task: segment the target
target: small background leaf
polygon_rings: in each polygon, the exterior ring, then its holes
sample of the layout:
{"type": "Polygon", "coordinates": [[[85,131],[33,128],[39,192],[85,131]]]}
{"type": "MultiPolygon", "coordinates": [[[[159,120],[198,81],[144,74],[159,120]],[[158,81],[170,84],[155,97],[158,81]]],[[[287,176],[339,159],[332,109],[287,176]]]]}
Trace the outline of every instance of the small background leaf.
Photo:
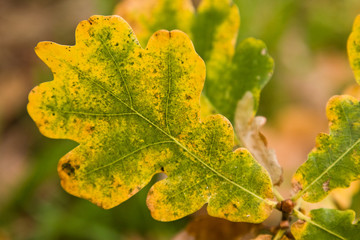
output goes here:
{"type": "Polygon", "coordinates": [[[350,64],[353,70],[355,77],[356,81],[360,84],[360,15],[358,15],[354,23],[352,32],[348,40],[348,54],[350,62],[350,64]]]}
{"type": "Polygon", "coordinates": [[[266,47],[262,41],[251,38],[246,39],[237,46],[233,56],[224,57],[219,50],[216,55],[207,62],[207,81],[205,87],[205,93],[209,98],[213,105],[217,109],[229,119],[233,121],[237,104],[237,103],[244,95],[249,90],[254,96],[253,110],[255,113],[258,107],[261,89],[266,85],[273,73],[274,63],[272,58],[268,55],[266,47]],[[224,61],[224,59],[229,59],[231,60],[224,61]]]}
{"type": "Polygon", "coordinates": [[[237,109],[235,115],[235,132],[237,137],[241,143],[253,156],[268,172],[271,177],[273,184],[280,185],[282,181],[282,169],[278,162],[274,150],[267,147],[267,142],[265,136],[260,132],[260,128],[265,124],[266,120],[264,117],[259,116],[255,117],[252,105],[253,106],[254,99],[251,93],[247,92],[242,99],[238,102],[237,109]]]}

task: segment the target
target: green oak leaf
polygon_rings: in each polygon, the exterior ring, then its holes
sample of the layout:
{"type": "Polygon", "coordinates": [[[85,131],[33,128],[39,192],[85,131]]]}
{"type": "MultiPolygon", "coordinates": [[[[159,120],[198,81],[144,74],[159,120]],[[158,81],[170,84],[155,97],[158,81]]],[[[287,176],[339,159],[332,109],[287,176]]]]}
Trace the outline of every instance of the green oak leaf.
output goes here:
{"type": "Polygon", "coordinates": [[[254,98],[254,114],[256,111],[259,104],[260,93],[262,89],[266,84],[272,75],[274,64],[272,59],[267,53],[266,45],[261,41],[253,38],[249,38],[240,43],[236,48],[235,52],[230,61],[222,61],[221,52],[216,52],[213,56],[207,63],[207,80],[204,92],[216,109],[233,122],[238,101],[242,99],[246,92],[251,92],[254,98]]]}
{"type": "Polygon", "coordinates": [[[248,90],[254,95],[254,104],[253,108],[255,113],[259,104],[260,92],[269,80],[273,72],[274,62],[267,52],[266,46],[262,41],[251,38],[245,40],[237,45],[236,41],[240,24],[240,17],[238,7],[230,0],[202,0],[197,9],[191,5],[191,0],[152,0],[144,7],[143,0],[125,0],[119,4],[115,13],[121,15],[132,24],[136,26],[134,31],[142,36],[139,42],[146,42],[152,32],[161,29],[179,29],[188,34],[193,41],[196,49],[199,54],[204,60],[207,66],[207,78],[204,93],[216,111],[222,114],[234,124],[234,116],[237,103],[244,95],[248,90]]]}
{"type": "Polygon", "coordinates": [[[194,42],[195,48],[200,56],[203,58],[206,63],[212,58],[214,54],[219,53],[223,61],[225,60],[229,61],[234,53],[234,48],[236,41],[236,39],[240,25],[240,16],[238,7],[230,0],[203,0],[197,8],[193,17],[193,20],[189,34],[194,42]]]}
{"type": "Polygon", "coordinates": [[[309,202],[318,202],[327,196],[329,192],[336,188],[345,188],[349,186],[351,182],[360,179],[360,104],[358,100],[350,96],[345,95],[341,96],[335,96],[330,99],[327,105],[327,116],[330,122],[330,134],[320,134],[316,140],[316,148],[311,151],[306,162],[298,169],[293,178],[294,187],[299,190],[293,199],[297,199],[300,197],[309,202]]]}
{"type": "Polygon", "coordinates": [[[294,236],[296,240],[314,240],[318,239],[335,240],[356,240],[360,239],[360,224],[355,222],[355,212],[351,210],[343,211],[332,209],[318,209],[310,211],[310,217],[305,216],[300,213],[305,221],[300,220],[293,224],[291,228],[291,231],[294,236]]]}
{"type": "Polygon", "coordinates": [[[356,81],[360,84],[360,16],[359,14],[355,20],[353,27],[353,30],[348,40],[348,45],[347,43],[348,49],[348,53],[350,64],[353,70],[355,77],[356,81]]]}
{"type": "Polygon", "coordinates": [[[81,22],[76,31],[76,46],[64,46],[49,42],[40,42],[36,48],[36,54],[53,70],[54,80],[35,87],[29,95],[28,112],[46,137],[71,139],[79,143],[78,147],[71,151],[60,160],[58,170],[63,188],[69,193],[86,199],[106,209],[114,207],[128,199],[144,187],[156,173],[164,172],[168,177],[153,185],[148,194],[147,204],[154,218],[163,221],[169,221],[181,218],[198,210],[205,204],[210,215],[234,221],[260,222],[268,217],[274,205],[271,180],[266,172],[244,148],[233,151],[233,129],[228,120],[220,115],[214,115],[200,120],[200,96],[205,76],[205,64],[195,51],[190,39],[180,31],[158,31],[150,39],[145,50],[141,47],[129,26],[122,18],[115,16],[93,16],[87,21],[81,22]]]}

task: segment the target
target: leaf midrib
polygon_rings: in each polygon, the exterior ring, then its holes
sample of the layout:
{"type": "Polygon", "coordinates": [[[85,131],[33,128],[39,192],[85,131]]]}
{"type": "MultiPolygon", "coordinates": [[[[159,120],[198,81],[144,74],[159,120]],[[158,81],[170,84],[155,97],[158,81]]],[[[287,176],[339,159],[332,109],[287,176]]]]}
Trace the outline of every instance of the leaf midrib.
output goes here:
{"type": "Polygon", "coordinates": [[[315,226],[328,233],[343,240],[347,240],[347,239],[337,234],[330,230],[325,227],[321,226],[323,225],[318,224],[310,219],[309,221],[308,219],[308,223],[309,223],[315,226]]]}

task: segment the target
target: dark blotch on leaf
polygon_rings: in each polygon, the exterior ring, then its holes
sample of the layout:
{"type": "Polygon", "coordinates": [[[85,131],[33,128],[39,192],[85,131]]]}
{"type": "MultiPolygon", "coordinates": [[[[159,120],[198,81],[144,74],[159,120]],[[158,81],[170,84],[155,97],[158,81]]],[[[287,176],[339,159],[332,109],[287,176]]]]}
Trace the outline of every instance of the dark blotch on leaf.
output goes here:
{"type": "Polygon", "coordinates": [[[62,170],[69,176],[73,176],[75,173],[75,168],[68,162],[63,164],[62,165],[62,170]]]}
{"type": "Polygon", "coordinates": [[[94,132],[95,128],[94,126],[90,126],[86,129],[88,133],[90,133],[94,132]]]}

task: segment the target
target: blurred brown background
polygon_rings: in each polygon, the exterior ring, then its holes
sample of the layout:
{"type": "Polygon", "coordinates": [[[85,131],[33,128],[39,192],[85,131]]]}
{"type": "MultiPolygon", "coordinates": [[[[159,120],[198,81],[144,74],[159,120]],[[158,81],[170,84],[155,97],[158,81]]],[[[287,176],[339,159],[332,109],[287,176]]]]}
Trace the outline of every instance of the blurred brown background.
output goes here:
{"type": "MultiPolygon", "coordinates": [[[[36,56],[33,49],[39,41],[52,41],[69,45],[74,44],[74,31],[79,22],[95,14],[110,15],[118,1],[112,0],[0,0],[0,240],[7,239],[169,239],[186,226],[188,218],[170,223],[160,223],[151,218],[145,205],[146,189],[122,205],[107,211],[100,209],[84,200],[78,199],[65,193],[60,187],[56,169],[58,159],[76,145],[73,141],[53,140],[42,137],[26,112],[27,94],[35,85],[52,79],[51,72],[36,56]]],[[[327,131],[327,120],[325,114],[325,104],[332,95],[340,94],[355,83],[347,58],[346,49],[346,42],[356,15],[360,13],[360,2],[356,0],[335,1],[331,0],[306,1],[287,0],[253,1],[235,0],[240,9],[242,20],[239,39],[251,36],[262,39],[268,46],[270,54],[274,57],[276,65],[274,77],[263,92],[259,113],[268,118],[268,123],[264,131],[270,146],[276,150],[280,163],[284,168],[285,176],[281,191],[285,196],[289,196],[290,182],[291,176],[299,165],[304,162],[309,151],[314,147],[315,137],[318,133],[327,131]]],[[[358,212],[359,206],[352,205],[358,212]]],[[[355,202],[360,202],[358,194],[355,202]]]]}

